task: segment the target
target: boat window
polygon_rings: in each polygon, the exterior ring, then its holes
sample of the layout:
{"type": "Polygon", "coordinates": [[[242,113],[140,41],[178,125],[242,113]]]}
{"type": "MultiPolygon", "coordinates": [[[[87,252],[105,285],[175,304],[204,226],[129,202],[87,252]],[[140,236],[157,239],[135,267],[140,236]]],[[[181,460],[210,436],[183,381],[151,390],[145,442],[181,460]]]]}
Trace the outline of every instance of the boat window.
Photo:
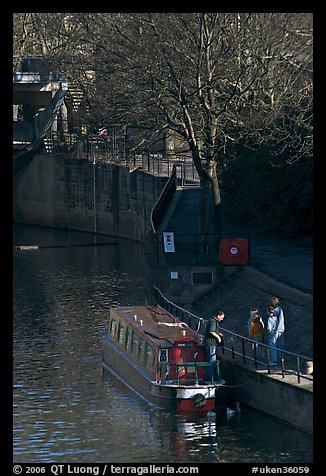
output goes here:
{"type": "Polygon", "coordinates": [[[110,333],[113,337],[116,333],[116,320],[115,318],[111,318],[110,325],[110,333]]]}
{"type": "Polygon", "coordinates": [[[131,340],[131,335],[132,333],[129,327],[127,326],[126,325],[125,340],[125,349],[129,351],[130,350],[131,340]]]}
{"type": "Polygon", "coordinates": [[[154,351],[152,354],[152,356],[151,369],[154,370],[155,370],[156,366],[156,355],[154,351]]]}
{"type": "Polygon", "coordinates": [[[138,336],[133,330],[132,332],[131,350],[132,355],[136,357],[137,357],[138,350],[138,346],[139,340],[138,336]]]}
{"type": "Polygon", "coordinates": [[[153,350],[150,344],[146,342],[145,347],[144,358],[144,362],[145,366],[151,369],[155,366],[154,365],[155,362],[153,358],[153,350]]]}
{"type": "Polygon", "coordinates": [[[117,339],[120,344],[123,344],[124,325],[120,322],[119,321],[118,328],[117,339]]]}
{"type": "Polygon", "coordinates": [[[137,357],[139,361],[143,361],[144,360],[144,356],[145,342],[143,338],[139,337],[139,342],[138,355],[137,357]]]}
{"type": "Polygon", "coordinates": [[[159,361],[162,362],[167,362],[168,360],[168,350],[166,349],[161,349],[159,352],[159,361]]]}

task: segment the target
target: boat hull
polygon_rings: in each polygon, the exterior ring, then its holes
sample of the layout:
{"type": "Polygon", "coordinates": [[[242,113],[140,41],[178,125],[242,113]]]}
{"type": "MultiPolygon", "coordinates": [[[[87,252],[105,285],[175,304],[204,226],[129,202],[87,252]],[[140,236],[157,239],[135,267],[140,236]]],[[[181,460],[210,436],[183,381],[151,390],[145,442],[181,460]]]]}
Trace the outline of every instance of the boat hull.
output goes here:
{"type": "Polygon", "coordinates": [[[216,398],[216,394],[220,389],[224,383],[224,380],[220,384],[204,385],[179,385],[172,383],[168,383],[162,384],[158,382],[151,382],[151,394],[154,396],[156,405],[163,408],[168,408],[176,410],[178,412],[189,412],[204,413],[215,409],[216,398]]]}
{"type": "Polygon", "coordinates": [[[183,385],[171,382],[165,382],[163,383],[155,381],[154,376],[147,372],[118,347],[114,342],[104,336],[102,341],[103,361],[103,367],[109,371],[125,385],[130,390],[142,398],[148,403],[163,409],[181,412],[205,413],[215,408],[216,394],[226,382],[222,381],[218,384],[200,385],[201,384],[193,385],[189,384],[183,385]]]}
{"type": "Polygon", "coordinates": [[[102,342],[103,364],[103,368],[109,371],[131,391],[145,400],[149,404],[155,404],[154,398],[151,398],[150,387],[152,376],[137,365],[135,363],[130,357],[122,352],[115,344],[104,338],[102,342]]]}

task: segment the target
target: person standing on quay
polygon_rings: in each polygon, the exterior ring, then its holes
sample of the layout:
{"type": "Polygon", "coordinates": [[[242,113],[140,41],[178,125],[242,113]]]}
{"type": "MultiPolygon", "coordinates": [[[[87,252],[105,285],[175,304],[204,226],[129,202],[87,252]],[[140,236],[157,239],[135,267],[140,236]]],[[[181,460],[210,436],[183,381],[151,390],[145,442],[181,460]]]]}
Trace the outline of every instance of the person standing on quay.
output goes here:
{"type": "MultiPolygon", "coordinates": [[[[222,344],[222,339],[223,335],[220,331],[219,323],[224,319],[224,312],[220,310],[218,313],[209,320],[206,326],[203,342],[206,354],[206,359],[208,363],[216,362],[217,358],[216,352],[217,346],[222,344]]],[[[214,370],[212,365],[206,366],[206,380],[211,381],[213,377],[215,380],[214,370]]]]}
{"type": "Polygon", "coordinates": [[[277,352],[277,363],[279,364],[280,362],[281,352],[284,348],[284,330],[285,332],[284,315],[283,310],[280,305],[280,301],[278,297],[272,297],[271,302],[271,306],[275,307],[274,308],[274,314],[277,318],[277,324],[275,338],[276,336],[276,344],[275,344],[278,351],[277,352]]]}
{"type": "Polygon", "coordinates": [[[267,330],[267,334],[268,344],[270,347],[270,365],[277,365],[278,361],[277,360],[278,353],[276,349],[276,337],[277,333],[278,321],[276,314],[275,316],[274,307],[272,306],[268,306],[267,311],[268,316],[266,330],[267,330]]]}
{"type": "Polygon", "coordinates": [[[251,320],[249,326],[249,338],[255,341],[252,345],[252,348],[254,353],[254,357],[259,361],[261,360],[262,352],[262,346],[259,345],[264,342],[264,324],[261,318],[257,309],[251,309],[251,320]]]}
{"type": "Polygon", "coordinates": [[[250,333],[250,326],[252,321],[258,316],[259,316],[259,312],[257,308],[251,308],[250,313],[250,315],[247,322],[248,332],[248,337],[250,333]]]}

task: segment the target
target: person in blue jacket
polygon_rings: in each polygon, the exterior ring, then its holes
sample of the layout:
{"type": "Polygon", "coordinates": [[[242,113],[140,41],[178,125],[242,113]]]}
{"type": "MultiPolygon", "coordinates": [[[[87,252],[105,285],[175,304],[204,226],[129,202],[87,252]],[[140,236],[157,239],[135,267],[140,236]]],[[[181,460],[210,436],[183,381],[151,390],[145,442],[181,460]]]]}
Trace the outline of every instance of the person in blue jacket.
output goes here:
{"type": "Polygon", "coordinates": [[[268,343],[270,347],[270,365],[277,365],[278,361],[278,353],[276,349],[276,342],[278,322],[278,319],[274,312],[275,310],[273,306],[269,306],[267,309],[268,318],[267,320],[266,331],[268,343]]]}
{"type": "Polygon", "coordinates": [[[275,307],[274,308],[274,313],[277,318],[276,337],[276,348],[278,349],[277,356],[277,363],[281,362],[280,361],[281,355],[281,351],[284,350],[284,334],[285,328],[284,317],[284,313],[282,308],[280,304],[280,301],[278,297],[272,297],[271,302],[271,306],[275,307]]]}

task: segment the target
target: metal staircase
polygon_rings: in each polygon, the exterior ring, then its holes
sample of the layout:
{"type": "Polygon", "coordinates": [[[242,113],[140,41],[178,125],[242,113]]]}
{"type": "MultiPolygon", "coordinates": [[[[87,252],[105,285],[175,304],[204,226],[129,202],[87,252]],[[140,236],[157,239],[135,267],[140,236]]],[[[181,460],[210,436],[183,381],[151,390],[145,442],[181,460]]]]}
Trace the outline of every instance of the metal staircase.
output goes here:
{"type": "MultiPolygon", "coordinates": [[[[50,129],[52,124],[55,119],[64,100],[67,90],[59,89],[46,108],[37,115],[32,122],[33,136],[32,140],[23,148],[16,152],[14,156],[13,172],[14,176],[26,162],[32,159],[33,155],[38,151],[47,135],[47,134],[50,129]]],[[[49,141],[46,141],[49,148],[50,146],[49,141]]]]}

